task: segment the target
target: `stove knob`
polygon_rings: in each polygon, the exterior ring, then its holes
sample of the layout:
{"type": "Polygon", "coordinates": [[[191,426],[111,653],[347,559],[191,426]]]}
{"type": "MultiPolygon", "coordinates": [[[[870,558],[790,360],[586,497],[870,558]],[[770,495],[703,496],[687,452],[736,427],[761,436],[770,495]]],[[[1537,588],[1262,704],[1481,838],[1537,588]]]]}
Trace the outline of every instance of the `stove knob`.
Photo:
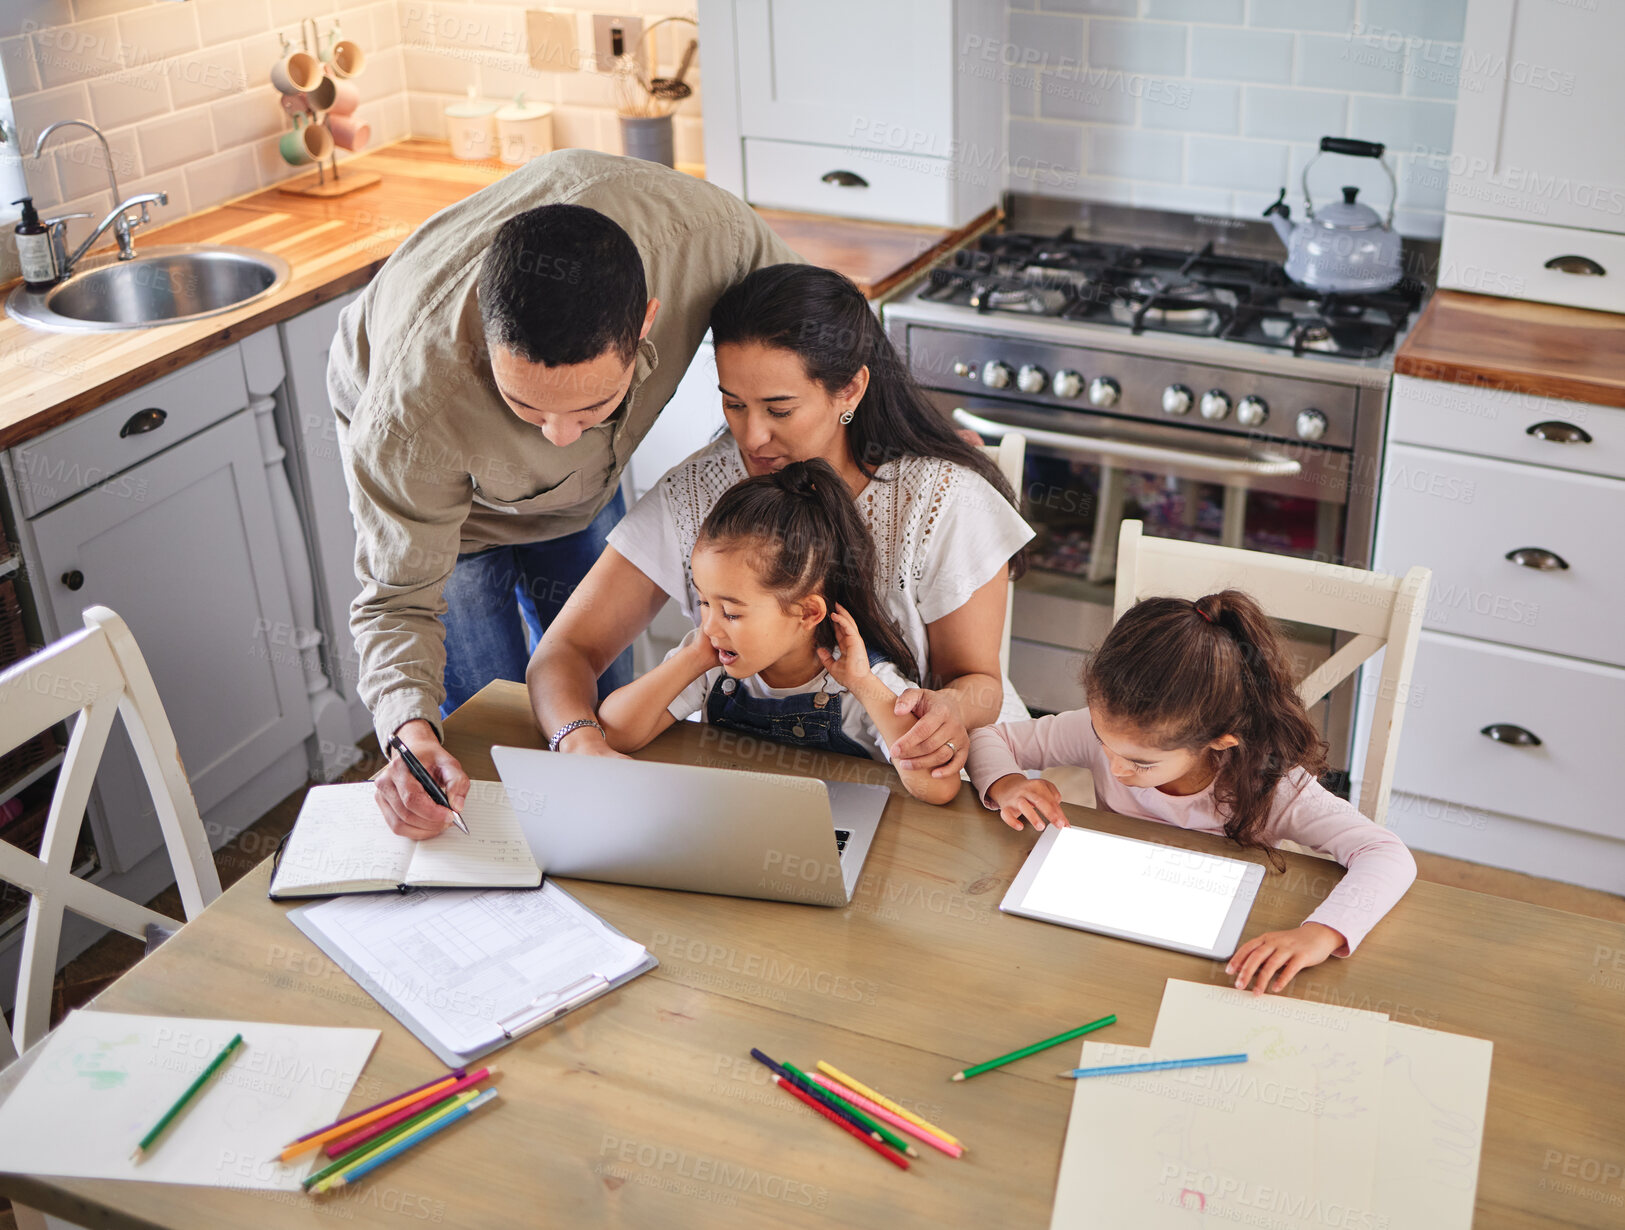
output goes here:
{"type": "Polygon", "coordinates": [[[1248,427],[1260,426],[1268,417],[1268,405],[1261,397],[1250,395],[1242,399],[1235,410],[1238,423],[1248,427]]]}
{"type": "Polygon", "coordinates": [[[1211,389],[1203,395],[1200,404],[1200,412],[1203,418],[1212,421],[1221,421],[1227,417],[1232,407],[1231,398],[1221,389],[1211,389]]]}
{"type": "Polygon", "coordinates": [[[1046,391],[1049,382],[1047,374],[1042,367],[1030,364],[1022,366],[1017,377],[1017,386],[1023,392],[1030,394],[1038,394],[1046,391]]]}
{"type": "Polygon", "coordinates": [[[1055,374],[1052,384],[1052,389],[1055,395],[1063,398],[1074,399],[1079,396],[1083,388],[1083,379],[1078,372],[1067,369],[1062,369],[1055,374]]]}
{"type": "Polygon", "coordinates": [[[1181,384],[1171,384],[1163,390],[1161,402],[1164,413],[1181,416],[1188,413],[1193,403],[1193,394],[1189,388],[1181,384]]]}
{"type": "Polygon", "coordinates": [[[1118,382],[1108,377],[1096,377],[1091,380],[1088,387],[1088,400],[1094,406],[1103,408],[1112,406],[1118,401],[1121,391],[1118,382]]]}
{"type": "Polygon", "coordinates": [[[1322,412],[1312,408],[1301,411],[1296,418],[1296,431],[1300,438],[1312,441],[1321,439],[1325,435],[1328,425],[1327,419],[1322,412]]]}
{"type": "Polygon", "coordinates": [[[1009,365],[998,361],[989,361],[982,367],[982,380],[985,386],[996,389],[1002,389],[1009,386],[1013,378],[1014,374],[1009,365]]]}
{"type": "Polygon", "coordinates": [[[976,372],[974,366],[961,360],[956,360],[952,365],[952,372],[954,376],[966,379],[974,379],[976,372]]]}

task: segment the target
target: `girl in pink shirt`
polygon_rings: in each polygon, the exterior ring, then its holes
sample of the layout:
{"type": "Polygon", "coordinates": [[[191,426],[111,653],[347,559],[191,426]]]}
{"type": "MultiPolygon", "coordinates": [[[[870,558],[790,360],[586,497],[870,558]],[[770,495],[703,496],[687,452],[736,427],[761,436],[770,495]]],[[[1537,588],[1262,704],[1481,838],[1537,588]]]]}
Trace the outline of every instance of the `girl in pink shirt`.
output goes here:
{"type": "Polygon", "coordinates": [[[982,727],[972,732],[967,770],[983,802],[1013,828],[1067,825],[1057,787],[1043,778],[1028,779],[1022,771],[1060,764],[1090,768],[1101,809],[1229,836],[1241,846],[1265,849],[1277,871],[1283,867],[1272,846],[1288,839],[1326,854],[1348,868],[1348,874],[1299,928],[1259,935],[1241,944],[1225,967],[1238,988],[1281,991],[1299,971],[1334,955],[1347,956],[1415,880],[1415,862],[1403,842],[1318,783],[1326,749],[1295,690],[1279,635],[1257,604],[1240,591],[1228,590],[1199,599],[1151,598],[1137,603],[1115,624],[1088,663],[1082,680],[1090,707],[1037,719],[982,727]]]}

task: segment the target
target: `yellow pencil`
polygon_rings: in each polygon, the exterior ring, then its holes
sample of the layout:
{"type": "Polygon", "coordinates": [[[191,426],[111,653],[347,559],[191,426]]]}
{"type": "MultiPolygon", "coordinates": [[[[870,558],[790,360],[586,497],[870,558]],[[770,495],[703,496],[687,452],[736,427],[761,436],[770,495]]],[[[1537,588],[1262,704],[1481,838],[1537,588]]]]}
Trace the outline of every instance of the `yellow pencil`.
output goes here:
{"type": "Polygon", "coordinates": [[[961,1141],[897,1103],[849,1076],[825,1061],[818,1061],[817,1070],[845,1085],[855,1092],[951,1144],[964,1148],[961,1141]]]}
{"type": "Polygon", "coordinates": [[[351,1159],[318,1182],[310,1189],[312,1194],[323,1194],[335,1187],[345,1185],[349,1174],[375,1157],[397,1146],[405,1139],[426,1128],[463,1107],[481,1095],[481,1090],[470,1089],[449,1099],[433,1113],[429,1115],[402,1137],[380,1141],[371,1148],[364,1146],[356,1151],[362,1154],[351,1159]]]}

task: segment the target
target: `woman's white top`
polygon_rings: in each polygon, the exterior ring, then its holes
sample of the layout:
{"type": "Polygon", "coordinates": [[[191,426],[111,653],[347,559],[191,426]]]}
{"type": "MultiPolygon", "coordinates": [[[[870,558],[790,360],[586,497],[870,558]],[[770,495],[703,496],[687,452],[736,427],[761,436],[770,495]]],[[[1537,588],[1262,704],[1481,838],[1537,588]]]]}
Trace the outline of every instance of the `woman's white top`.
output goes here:
{"type": "MultiPolygon", "coordinates": [[[[876,545],[881,597],[924,670],[929,662],[928,625],[958,609],[982,586],[1004,570],[1009,560],[1033,535],[1033,530],[991,483],[971,469],[936,458],[907,457],[884,464],[856,498],[856,506],[876,545]]],[[[725,490],[749,476],[732,435],[724,435],[673,467],[638,501],[608,536],[608,543],[683,607],[691,619],[700,621],[690,562],[700,526],[725,490]]],[[[1023,720],[1030,716],[1007,677],[999,721],[1023,720]]]]}

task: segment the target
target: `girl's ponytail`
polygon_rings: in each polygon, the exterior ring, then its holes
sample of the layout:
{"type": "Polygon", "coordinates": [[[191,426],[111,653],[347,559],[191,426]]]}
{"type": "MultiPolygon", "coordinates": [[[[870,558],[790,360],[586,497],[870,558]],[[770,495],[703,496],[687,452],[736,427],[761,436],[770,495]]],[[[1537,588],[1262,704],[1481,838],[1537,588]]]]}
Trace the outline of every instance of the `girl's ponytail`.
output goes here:
{"type": "MultiPolygon", "coordinates": [[[[786,605],[818,592],[829,607],[843,606],[853,618],[867,646],[890,660],[905,678],[921,682],[918,663],[897,622],[887,613],[874,587],[878,572],[875,546],[845,482],[829,463],[818,458],[788,464],[778,471],[743,480],[724,493],[703,523],[695,545],[754,544],[758,549],[752,560],[760,583],[786,605]]],[[[832,651],[837,645],[833,624],[827,618],[815,629],[815,644],[832,651]]]]}
{"type": "Polygon", "coordinates": [[[1192,601],[1176,598],[1149,598],[1135,605],[1116,623],[1086,666],[1083,679],[1089,705],[1142,730],[1159,745],[1197,750],[1230,733],[1240,740],[1236,746],[1216,752],[1215,800],[1226,817],[1225,833],[1244,847],[1267,848],[1262,838],[1274,792],[1283,776],[1298,766],[1314,777],[1324,771],[1326,748],[1296,691],[1287,654],[1276,628],[1253,599],[1238,590],[1227,590],[1192,601]]]}

